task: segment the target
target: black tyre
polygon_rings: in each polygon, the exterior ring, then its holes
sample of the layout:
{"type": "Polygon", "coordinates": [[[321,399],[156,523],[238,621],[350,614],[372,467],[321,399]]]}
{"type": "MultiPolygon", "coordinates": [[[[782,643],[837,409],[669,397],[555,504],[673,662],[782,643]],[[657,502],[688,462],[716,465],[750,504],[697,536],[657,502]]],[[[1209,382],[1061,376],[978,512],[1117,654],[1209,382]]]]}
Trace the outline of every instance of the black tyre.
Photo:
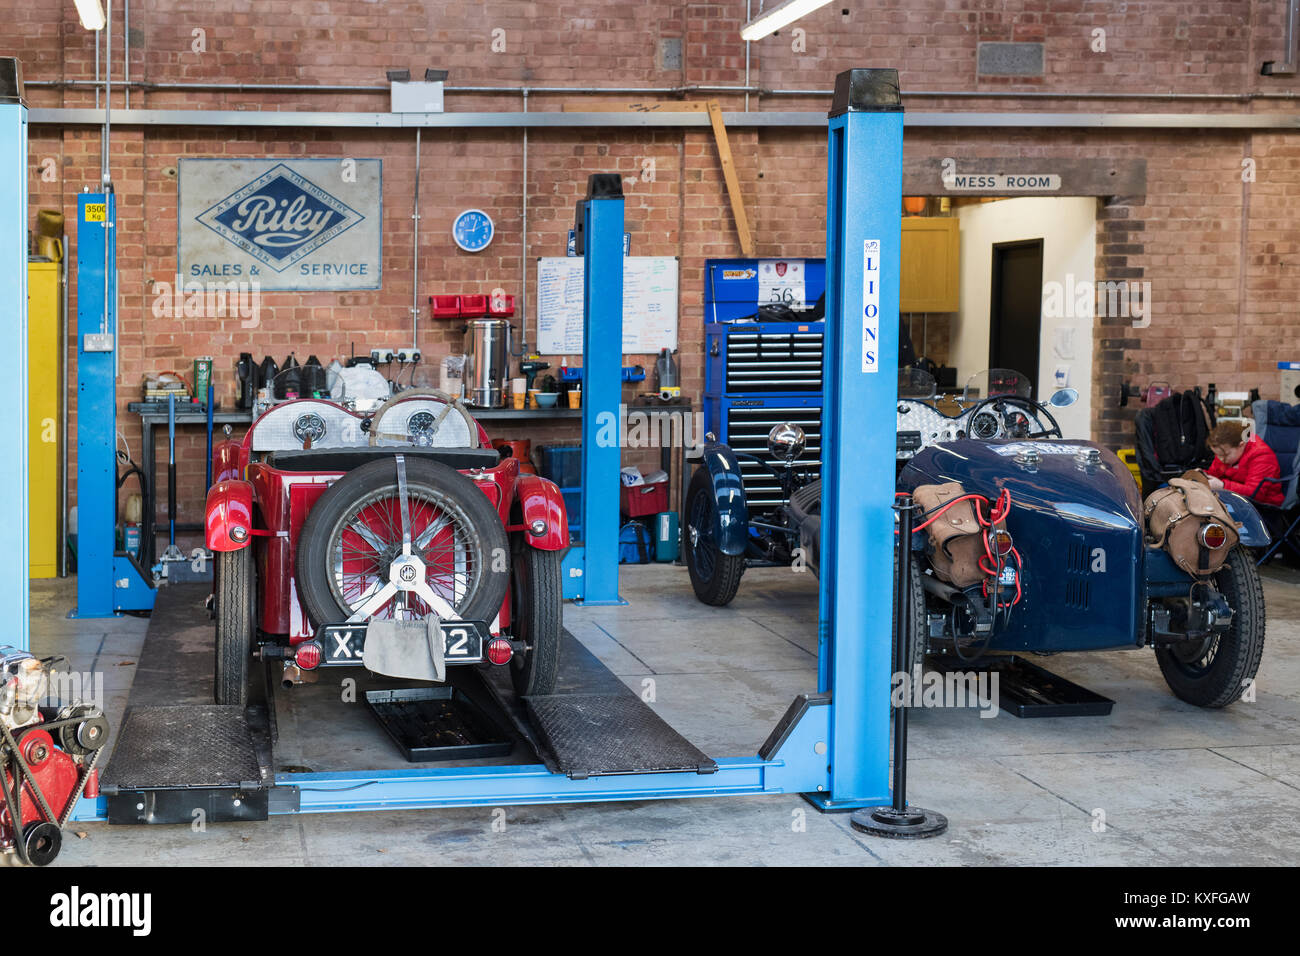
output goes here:
{"type": "Polygon", "coordinates": [[[1185,701],[1205,708],[1221,708],[1237,700],[1256,674],[1261,660],[1265,635],[1265,607],[1260,579],[1250,553],[1244,546],[1236,546],[1229,555],[1224,565],[1213,577],[1214,586],[1223,594],[1234,613],[1231,627],[1227,631],[1201,642],[1189,642],[1157,647],[1155,652],[1162,674],[1175,695],[1185,701]]]}
{"type": "Polygon", "coordinates": [[[252,545],[234,551],[214,553],[214,609],[216,622],[214,698],[217,704],[245,706],[248,699],[250,664],[254,634],[256,593],[252,545]]]}
{"type": "Polygon", "coordinates": [[[745,567],[744,555],[727,555],[720,550],[713,530],[717,523],[717,509],[711,479],[706,469],[698,467],[690,482],[683,514],[683,544],[688,571],[694,591],[701,602],[715,606],[725,606],[735,598],[745,567]]]}
{"type": "MultiPolygon", "coordinates": [[[[391,564],[402,552],[401,502],[395,457],[370,462],[344,475],[320,497],[304,523],[297,547],[295,577],[303,604],[315,626],[343,622],[387,584],[391,564]]],[[[471,479],[444,464],[410,456],[405,459],[408,514],[411,527],[412,553],[424,563],[428,586],[463,619],[491,622],[498,614],[510,580],[510,554],[504,526],[492,503],[471,479]]],[[[367,618],[426,617],[434,610],[412,591],[400,591],[367,618]]]]}
{"type": "MultiPolygon", "coordinates": [[[[922,572],[918,558],[914,554],[911,559],[911,578],[909,590],[909,609],[911,617],[911,628],[905,664],[900,666],[895,649],[891,654],[894,674],[904,670],[910,675],[915,675],[917,667],[923,668],[927,642],[925,594],[922,585],[922,572]]],[[[892,591],[893,583],[896,579],[898,554],[896,548],[894,559],[894,570],[895,578],[891,578],[890,586],[892,591]]],[[[895,628],[897,625],[897,608],[890,617],[895,628]]],[[[894,633],[891,629],[891,642],[894,633]]]]}
{"type": "Polygon", "coordinates": [[[552,694],[558,674],[562,625],[562,557],[560,552],[541,550],[528,546],[521,535],[515,535],[511,589],[511,632],[515,640],[523,640],[527,646],[523,653],[516,653],[510,663],[512,680],[516,693],[521,697],[552,694]]]}

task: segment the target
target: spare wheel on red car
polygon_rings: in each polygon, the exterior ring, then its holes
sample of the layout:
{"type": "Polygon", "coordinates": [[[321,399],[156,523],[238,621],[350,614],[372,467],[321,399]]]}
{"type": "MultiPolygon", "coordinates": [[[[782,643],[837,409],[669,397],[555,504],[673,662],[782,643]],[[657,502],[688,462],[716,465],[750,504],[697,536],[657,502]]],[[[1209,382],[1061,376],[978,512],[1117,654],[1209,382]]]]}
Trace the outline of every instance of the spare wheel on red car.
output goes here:
{"type": "Polygon", "coordinates": [[[365,620],[426,618],[432,611],[445,620],[449,608],[461,619],[491,622],[499,612],[509,584],[509,553],[506,532],[492,503],[471,479],[445,464],[413,456],[404,457],[405,489],[399,488],[399,472],[394,457],[368,463],[345,474],[320,497],[304,523],[296,555],[296,581],[301,600],[315,626],[345,622],[361,610],[365,620]],[[394,590],[389,583],[393,564],[403,560],[403,503],[405,508],[419,590],[394,590]]]}

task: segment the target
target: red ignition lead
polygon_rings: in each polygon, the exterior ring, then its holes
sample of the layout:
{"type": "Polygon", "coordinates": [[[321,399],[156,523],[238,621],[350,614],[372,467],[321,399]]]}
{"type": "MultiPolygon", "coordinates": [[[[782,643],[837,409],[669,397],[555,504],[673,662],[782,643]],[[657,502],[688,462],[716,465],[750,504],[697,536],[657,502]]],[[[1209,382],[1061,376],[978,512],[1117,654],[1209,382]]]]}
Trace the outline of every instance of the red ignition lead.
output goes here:
{"type": "MultiPolygon", "coordinates": [[[[1011,508],[1011,498],[1009,489],[1003,488],[992,505],[985,496],[973,493],[966,494],[952,500],[926,516],[924,521],[913,528],[914,532],[923,530],[935,521],[950,508],[965,500],[976,501],[974,508],[977,520],[983,529],[993,528],[1004,521],[1011,508]]],[[[999,574],[1001,566],[990,545],[988,532],[982,534],[985,555],[979,559],[978,565],[981,571],[990,576],[999,574]],[[991,567],[986,562],[986,558],[993,563],[991,567]]],[[[1021,598],[1020,572],[1022,559],[1013,544],[1011,552],[1015,559],[1016,575],[1016,594],[1010,604],[999,602],[1000,607],[1014,606],[1021,598]]],[[[988,596],[988,580],[983,583],[983,593],[988,596]]],[[[907,496],[908,492],[897,492],[895,497],[907,496]]]]}

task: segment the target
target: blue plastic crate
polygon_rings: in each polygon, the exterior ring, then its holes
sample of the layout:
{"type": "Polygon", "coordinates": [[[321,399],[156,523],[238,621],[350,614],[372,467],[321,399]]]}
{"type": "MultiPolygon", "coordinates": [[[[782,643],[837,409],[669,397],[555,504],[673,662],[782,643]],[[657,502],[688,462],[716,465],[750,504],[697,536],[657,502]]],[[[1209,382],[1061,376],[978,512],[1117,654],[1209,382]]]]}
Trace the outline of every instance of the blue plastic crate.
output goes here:
{"type": "Polygon", "coordinates": [[[581,540],[581,488],[574,488],[570,489],[560,489],[565,506],[570,538],[575,541],[581,540]]]}
{"type": "Polygon", "coordinates": [[[562,489],[576,489],[581,487],[582,450],[580,444],[545,444],[538,447],[539,465],[541,475],[550,480],[562,489]]]}

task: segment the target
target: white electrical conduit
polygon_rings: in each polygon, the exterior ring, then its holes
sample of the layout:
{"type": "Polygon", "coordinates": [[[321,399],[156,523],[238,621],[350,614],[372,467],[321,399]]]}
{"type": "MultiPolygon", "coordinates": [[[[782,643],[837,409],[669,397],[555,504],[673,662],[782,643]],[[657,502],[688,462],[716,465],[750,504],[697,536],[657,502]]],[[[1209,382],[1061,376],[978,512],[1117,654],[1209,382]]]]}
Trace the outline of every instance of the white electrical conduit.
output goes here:
{"type": "Polygon", "coordinates": [[[418,349],[418,329],[420,313],[418,300],[419,294],[418,278],[419,274],[419,244],[421,147],[421,128],[417,126],[415,144],[415,176],[413,206],[413,284],[411,313],[412,323],[412,334],[411,347],[413,352],[418,349]]]}

